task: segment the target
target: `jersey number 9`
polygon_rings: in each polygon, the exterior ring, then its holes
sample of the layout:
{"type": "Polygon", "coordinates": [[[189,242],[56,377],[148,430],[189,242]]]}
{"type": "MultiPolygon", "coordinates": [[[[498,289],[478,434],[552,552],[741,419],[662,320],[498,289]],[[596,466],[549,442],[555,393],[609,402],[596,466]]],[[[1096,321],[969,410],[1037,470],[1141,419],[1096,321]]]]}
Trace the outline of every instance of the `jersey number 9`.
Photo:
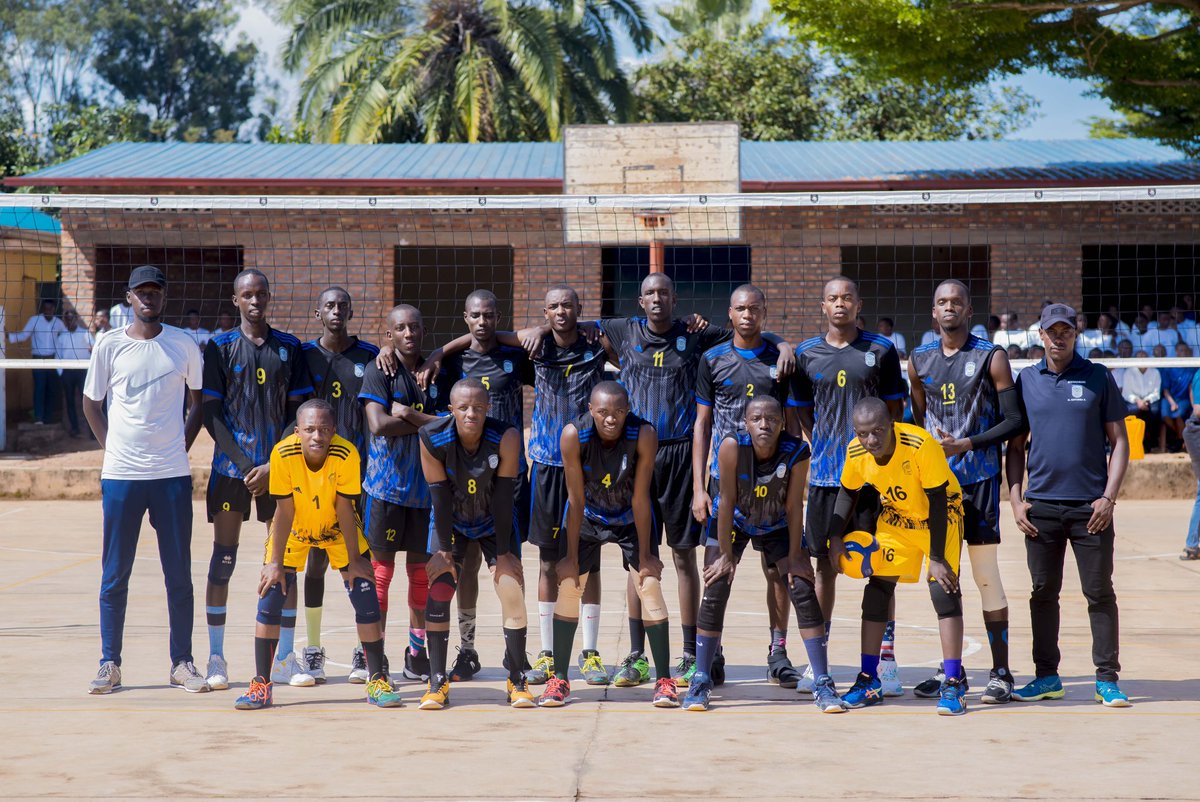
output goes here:
{"type": "Polygon", "coordinates": [[[264,385],[266,381],[266,373],[265,368],[259,367],[256,371],[257,384],[264,385]]]}

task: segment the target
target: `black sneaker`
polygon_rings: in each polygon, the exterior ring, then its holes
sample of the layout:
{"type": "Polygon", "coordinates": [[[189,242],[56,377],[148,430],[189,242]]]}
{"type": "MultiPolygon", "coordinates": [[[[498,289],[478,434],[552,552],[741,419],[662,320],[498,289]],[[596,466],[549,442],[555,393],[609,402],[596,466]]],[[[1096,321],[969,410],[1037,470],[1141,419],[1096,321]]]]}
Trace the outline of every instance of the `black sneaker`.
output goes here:
{"type": "Polygon", "coordinates": [[[1014,681],[1012,675],[1004,668],[990,672],[989,681],[981,696],[981,701],[986,704],[1007,704],[1013,699],[1014,681]]]}
{"type": "Polygon", "coordinates": [[[944,666],[940,664],[937,672],[930,678],[916,685],[913,690],[914,695],[921,698],[940,698],[941,687],[945,679],[944,666]]]}
{"type": "Polygon", "coordinates": [[[788,657],[785,647],[775,646],[770,649],[768,657],[768,670],[767,675],[770,682],[786,689],[796,689],[802,674],[793,665],[788,657]]]}
{"type": "Polygon", "coordinates": [[[426,681],[429,679],[430,667],[428,655],[425,648],[421,648],[415,655],[410,648],[405,648],[405,663],[401,674],[408,680],[426,681]]]}
{"type": "Polygon", "coordinates": [[[720,686],[724,684],[726,677],[726,662],[723,651],[719,650],[714,657],[710,671],[710,678],[714,686],[720,686]]]}
{"type": "Polygon", "coordinates": [[[461,682],[470,680],[481,670],[481,666],[477,650],[460,648],[455,662],[450,672],[450,682],[461,682]]]}

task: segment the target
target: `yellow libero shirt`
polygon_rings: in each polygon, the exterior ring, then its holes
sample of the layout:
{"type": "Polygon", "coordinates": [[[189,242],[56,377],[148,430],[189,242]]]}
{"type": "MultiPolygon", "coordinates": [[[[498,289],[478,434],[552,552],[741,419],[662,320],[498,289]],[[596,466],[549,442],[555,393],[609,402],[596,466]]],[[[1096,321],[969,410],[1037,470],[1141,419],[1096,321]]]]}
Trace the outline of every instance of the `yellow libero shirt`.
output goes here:
{"type": "Polygon", "coordinates": [[[305,460],[299,435],[293,434],[279,443],[271,452],[269,492],[277,498],[291,496],[294,502],[295,513],[290,536],[302,542],[312,544],[325,543],[341,537],[336,515],[335,501],[338,494],[354,499],[361,493],[360,460],[358,452],[350,442],[340,436],[334,435],[325,464],[317,471],[310,470],[305,460]]]}
{"type": "Polygon", "coordinates": [[[855,437],[848,446],[846,460],[840,483],[849,490],[859,490],[867,483],[878,490],[883,507],[880,522],[896,527],[911,529],[924,529],[928,527],[929,505],[925,490],[947,485],[948,517],[951,522],[962,517],[961,486],[952,472],[939,442],[923,428],[903,423],[895,423],[896,450],[887,465],[879,465],[855,437]]]}

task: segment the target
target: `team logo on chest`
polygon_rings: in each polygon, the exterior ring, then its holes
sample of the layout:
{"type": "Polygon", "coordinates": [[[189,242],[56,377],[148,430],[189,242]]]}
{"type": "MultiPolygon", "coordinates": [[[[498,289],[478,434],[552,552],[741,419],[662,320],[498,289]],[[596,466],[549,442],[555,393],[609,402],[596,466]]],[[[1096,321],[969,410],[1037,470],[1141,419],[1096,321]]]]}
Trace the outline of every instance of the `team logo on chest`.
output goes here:
{"type": "Polygon", "coordinates": [[[505,360],[502,367],[505,373],[511,374],[514,368],[511,360],[505,360]]]}
{"type": "Polygon", "coordinates": [[[438,389],[435,383],[430,385],[427,391],[429,398],[434,399],[438,396],[438,389]]]}
{"type": "Polygon", "coordinates": [[[974,376],[976,372],[976,362],[967,362],[964,369],[965,375],[969,378],[974,376]]]}
{"type": "Polygon", "coordinates": [[[499,457],[495,454],[491,454],[488,458],[488,463],[489,467],[493,469],[497,468],[499,461],[499,457]]]}
{"type": "Polygon", "coordinates": [[[288,359],[288,352],[286,348],[281,346],[278,353],[281,361],[286,362],[288,359]]]}
{"type": "Polygon", "coordinates": [[[1071,387],[1071,392],[1072,398],[1078,399],[1083,397],[1083,386],[1080,384],[1072,384],[1071,387]]]}
{"type": "Polygon", "coordinates": [[[620,471],[624,472],[627,468],[628,462],[628,455],[623,455],[620,468],[620,471]]]}
{"type": "Polygon", "coordinates": [[[677,351],[681,352],[685,351],[687,342],[685,337],[679,336],[676,341],[676,347],[677,351]]]}
{"type": "Polygon", "coordinates": [[[354,373],[356,377],[361,378],[365,375],[365,364],[355,364],[354,369],[354,373]]]}
{"type": "Polygon", "coordinates": [[[777,466],[775,470],[775,476],[781,479],[785,476],[786,472],[786,466],[782,463],[777,466]]]}
{"type": "Polygon", "coordinates": [[[874,352],[870,351],[865,353],[864,359],[866,366],[871,367],[875,366],[876,362],[876,356],[874,352]]]}
{"type": "Polygon", "coordinates": [[[770,377],[773,381],[777,380],[778,372],[777,366],[770,366],[769,373],[770,377]]]}

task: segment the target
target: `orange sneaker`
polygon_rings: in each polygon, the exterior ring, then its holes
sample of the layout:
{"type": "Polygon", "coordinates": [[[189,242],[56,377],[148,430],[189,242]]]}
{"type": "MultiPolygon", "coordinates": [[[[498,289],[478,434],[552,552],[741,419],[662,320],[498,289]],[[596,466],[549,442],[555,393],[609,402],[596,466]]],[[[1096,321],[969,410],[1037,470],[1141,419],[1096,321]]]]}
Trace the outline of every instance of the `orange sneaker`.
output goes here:
{"type": "Polygon", "coordinates": [[[670,677],[665,677],[657,680],[653,702],[654,707],[669,708],[675,708],[679,707],[677,687],[675,680],[670,677]]]}

